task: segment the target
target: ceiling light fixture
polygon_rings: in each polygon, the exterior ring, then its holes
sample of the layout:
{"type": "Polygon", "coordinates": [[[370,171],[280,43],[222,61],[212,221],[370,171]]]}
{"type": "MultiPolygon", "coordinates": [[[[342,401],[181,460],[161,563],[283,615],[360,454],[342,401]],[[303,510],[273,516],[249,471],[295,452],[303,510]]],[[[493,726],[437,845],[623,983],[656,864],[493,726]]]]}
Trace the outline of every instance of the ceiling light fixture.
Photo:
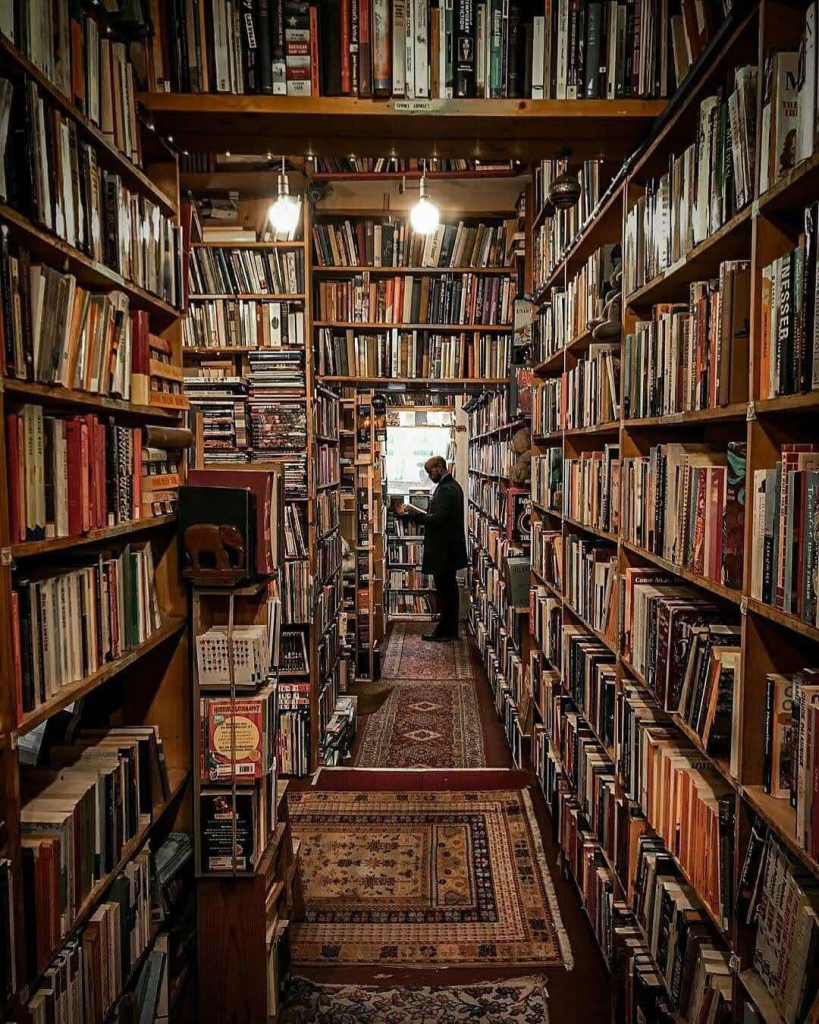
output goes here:
{"type": "Polygon", "coordinates": [[[420,182],[420,194],[419,198],[410,211],[410,219],[413,230],[421,235],[428,235],[437,229],[440,221],[440,216],[438,208],[431,200],[426,183],[426,168],[425,163],[420,182]]]}
{"type": "Polygon", "coordinates": [[[283,156],[281,171],[278,176],[278,197],[268,210],[268,217],[272,227],[277,234],[288,236],[293,233],[298,223],[300,212],[300,202],[290,194],[289,180],[285,171],[285,161],[283,156]]]}

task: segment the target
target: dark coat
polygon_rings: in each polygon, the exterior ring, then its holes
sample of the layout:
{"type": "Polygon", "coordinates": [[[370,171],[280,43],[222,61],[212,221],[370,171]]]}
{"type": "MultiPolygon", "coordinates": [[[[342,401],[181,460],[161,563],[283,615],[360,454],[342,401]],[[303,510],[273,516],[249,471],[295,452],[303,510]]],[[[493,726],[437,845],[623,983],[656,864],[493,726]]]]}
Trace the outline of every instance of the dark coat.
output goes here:
{"type": "Polygon", "coordinates": [[[439,483],[430,501],[428,511],[422,521],[425,527],[422,569],[426,573],[440,573],[457,570],[466,567],[468,563],[464,527],[464,497],[462,488],[454,479],[451,474],[447,474],[439,483]]]}

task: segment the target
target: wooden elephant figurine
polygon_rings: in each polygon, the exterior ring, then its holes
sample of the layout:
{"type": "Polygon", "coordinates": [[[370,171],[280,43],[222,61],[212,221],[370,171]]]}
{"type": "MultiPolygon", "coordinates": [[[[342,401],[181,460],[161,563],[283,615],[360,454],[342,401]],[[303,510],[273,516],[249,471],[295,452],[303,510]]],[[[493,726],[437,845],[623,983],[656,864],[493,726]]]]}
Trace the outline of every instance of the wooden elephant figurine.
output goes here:
{"type": "Polygon", "coordinates": [[[202,567],[200,561],[202,554],[211,555],[214,560],[214,568],[218,570],[240,569],[244,567],[245,550],[244,537],[236,526],[229,524],[198,523],[188,527],[184,533],[184,545],[194,571],[200,571],[202,567]],[[233,555],[235,565],[231,564],[230,551],[233,555]]]}

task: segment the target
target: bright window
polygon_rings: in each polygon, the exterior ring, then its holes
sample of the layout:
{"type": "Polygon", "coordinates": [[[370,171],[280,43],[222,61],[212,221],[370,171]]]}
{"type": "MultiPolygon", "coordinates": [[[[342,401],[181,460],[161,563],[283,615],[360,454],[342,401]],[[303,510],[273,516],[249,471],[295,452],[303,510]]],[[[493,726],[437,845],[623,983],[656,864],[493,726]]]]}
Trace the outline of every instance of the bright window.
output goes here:
{"type": "Polygon", "coordinates": [[[440,455],[446,459],[452,434],[451,427],[433,426],[401,426],[387,428],[387,452],[386,456],[388,489],[391,494],[407,493],[411,489],[423,488],[431,490],[433,486],[424,469],[424,465],[428,459],[434,455],[440,455]]]}

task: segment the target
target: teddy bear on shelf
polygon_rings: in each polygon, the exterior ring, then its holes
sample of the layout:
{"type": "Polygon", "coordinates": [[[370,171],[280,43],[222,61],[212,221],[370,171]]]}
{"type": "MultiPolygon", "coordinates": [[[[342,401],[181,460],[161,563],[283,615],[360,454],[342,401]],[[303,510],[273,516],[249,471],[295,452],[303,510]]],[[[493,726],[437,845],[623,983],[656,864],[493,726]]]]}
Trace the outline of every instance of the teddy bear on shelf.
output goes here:
{"type": "Polygon", "coordinates": [[[512,485],[518,487],[528,487],[530,482],[532,453],[531,442],[531,430],[527,425],[516,430],[511,439],[511,448],[517,458],[510,471],[509,478],[512,485]]]}

